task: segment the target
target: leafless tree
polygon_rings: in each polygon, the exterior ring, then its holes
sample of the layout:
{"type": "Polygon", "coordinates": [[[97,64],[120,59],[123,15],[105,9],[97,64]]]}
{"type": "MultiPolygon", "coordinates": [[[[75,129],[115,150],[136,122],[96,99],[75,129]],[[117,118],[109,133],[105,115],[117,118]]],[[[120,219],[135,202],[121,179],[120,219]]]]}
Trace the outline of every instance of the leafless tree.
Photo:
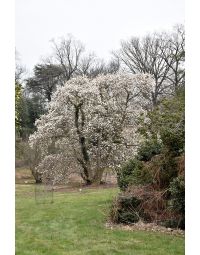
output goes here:
{"type": "Polygon", "coordinates": [[[106,71],[105,74],[113,74],[117,73],[120,69],[120,63],[119,58],[114,58],[112,59],[108,62],[108,63],[106,67],[106,71]]]}
{"type": "Polygon", "coordinates": [[[89,77],[90,75],[91,70],[95,64],[96,60],[96,56],[93,54],[89,54],[85,56],[83,56],[80,60],[80,62],[78,68],[76,72],[77,75],[84,75],[89,77]]]}
{"type": "Polygon", "coordinates": [[[183,85],[184,81],[184,40],[184,31],[183,26],[177,26],[176,30],[172,33],[155,33],[155,34],[146,36],[142,38],[134,37],[128,41],[123,41],[121,44],[121,49],[113,55],[120,59],[122,63],[127,69],[130,73],[149,73],[154,77],[155,85],[152,89],[151,93],[145,96],[150,97],[154,106],[159,102],[159,98],[169,93],[176,92],[179,87],[183,85]]]}
{"type": "Polygon", "coordinates": [[[22,81],[24,73],[25,75],[26,69],[21,63],[20,60],[20,55],[18,51],[16,49],[15,52],[15,84],[23,82],[22,81]]]}
{"type": "Polygon", "coordinates": [[[167,78],[172,88],[175,93],[179,90],[179,88],[184,86],[185,80],[185,72],[184,68],[185,54],[185,33],[184,26],[182,25],[176,25],[174,28],[173,32],[170,34],[163,34],[163,39],[165,47],[161,48],[162,56],[169,68],[169,72],[167,76],[167,78]]]}
{"type": "Polygon", "coordinates": [[[84,51],[84,47],[81,42],[80,42],[75,39],[70,35],[66,38],[62,38],[59,42],[57,42],[53,39],[52,41],[54,50],[54,56],[57,63],[62,69],[63,75],[63,84],[67,81],[72,77],[73,77],[79,68],[81,57],[84,51]]]}
{"type": "Polygon", "coordinates": [[[94,78],[101,74],[105,74],[103,75],[110,74],[114,74],[118,72],[120,68],[120,63],[118,59],[112,59],[107,63],[102,59],[93,58],[93,61],[92,61],[90,66],[85,74],[86,76],[90,78],[94,78]]]}
{"type": "Polygon", "coordinates": [[[160,43],[161,43],[159,39],[156,35],[152,36],[147,36],[142,39],[135,37],[130,40],[131,41],[123,42],[122,41],[120,53],[115,53],[120,59],[128,68],[130,72],[134,73],[148,73],[153,75],[155,82],[155,86],[153,90],[149,96],[151,97],[153,105],[157,105],[158,98],[165,88],[164,84],[169,68],[165,61],[161,56],[160,43]]]}

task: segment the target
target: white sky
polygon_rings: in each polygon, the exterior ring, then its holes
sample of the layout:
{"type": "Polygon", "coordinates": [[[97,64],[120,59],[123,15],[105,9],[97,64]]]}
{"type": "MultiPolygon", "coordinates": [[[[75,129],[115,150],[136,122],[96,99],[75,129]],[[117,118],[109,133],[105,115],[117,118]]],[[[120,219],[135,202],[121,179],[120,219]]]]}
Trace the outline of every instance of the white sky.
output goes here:
{"type": "Polygon", "coordinates": [[[120,44],[120,40],[129,38],[132,36],[139,36],[147,33],[166,29],[170,29],[177,23],[184,23],[184,0],[15,0],[16,12],[15,11],[16,40],[16,49],[20,54],[21,62],[30,70],[39,62],[42,56],[47,56],[51,51],[51,45],[50,40],[53,38],[58,38],[66,35],[70,33],[77,39],[83,42],[87,50],[95,52],[97,56],[105,59],[109,59],[111,55],[111,51],[119,48],[120,44]]]}

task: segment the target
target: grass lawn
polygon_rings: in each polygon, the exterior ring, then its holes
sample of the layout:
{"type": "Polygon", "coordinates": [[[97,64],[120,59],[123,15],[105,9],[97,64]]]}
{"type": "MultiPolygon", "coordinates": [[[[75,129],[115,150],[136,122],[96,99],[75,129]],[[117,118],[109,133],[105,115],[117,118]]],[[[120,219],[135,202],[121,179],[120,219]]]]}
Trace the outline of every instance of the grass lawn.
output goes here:
{"type": "Polygon", "coordinates": [[[167,234],[136,231],[128,231],[105,229],[106,216],[112,199],[117,193],[117,189],[108,189],[84,190],[82,193],[78,192],[54,192],[54,203],[49,203],[37,204],[34,197],[34,185],[26,185],[16,184],[16,255],[40,255],[44,254],[49,255],[108,255],[116,254],[139,255],[184,255],[184,237],[179,237],[171,236],[167,234]]]}

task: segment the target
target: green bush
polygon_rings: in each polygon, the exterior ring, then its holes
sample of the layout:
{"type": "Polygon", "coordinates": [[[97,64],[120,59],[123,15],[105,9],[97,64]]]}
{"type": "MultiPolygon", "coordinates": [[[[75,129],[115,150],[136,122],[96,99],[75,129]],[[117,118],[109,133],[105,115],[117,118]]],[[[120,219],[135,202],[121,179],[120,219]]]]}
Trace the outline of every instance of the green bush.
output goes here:
{"type": "Polygon", "coordinates": [[[121,210],[123,211],[119,211],[118,223],[124,223],[126,224],[135,223],[139,221],[139,216],[133,211],[129,211],[121,210]]]}
{"type": "Polygon", "coordinates": [[[177,164],[175,158],[170,154],[172,153],[165,154],[161,155],[160,163],[159,176],[160,188],[164,189],[169,187],[170,182],[171,182],[176,176],[177,178],[178,170],[177,164]]]}
{"type": "MultiPolygon", "coordinates": [[[[177,156],[181,155],[184,151],[185,135],[184,131],[184,127],[182,128],[177,128],[176,130],[164,129],[162,130],[161,134],[161,138],[165,147],[165,149],[166,151],[171,153],[173,156],[177,156]]],[[[182,125],[184,124],[179,124],[182,125]]]]}
{"type": "Polygon", "coordinates": [[[179,93],[172,97],[166,98],[161,101],[159,105],[157,105],[152,111],[148,111],[146,115],[141,115],[138,119],[138,131],[143,137],[146,141],[147,146],[146,149],[142,149],[142,153],[141,156],[144,156],[144,160],[148,161],[151,157],[151,153],[157,154],[156,147],[152,141],[156,141],[158,136],[162,142],[162,152],[166,153],[170,152],[175,156],[181,155],[184,151],[185,135],[185,101],[184,90],[180,90],[179,93]]]}
{"type": "Polygon", "coordinates": [[[180,227],[181,229],[185,229],[185,185],[184,176],[180,176],[175,178],[174,178],[172,182],[170,184],[169,190],[171,194],[171,200],[169,201],[169,205],[171,209],[179,214],[179,218],[177,223],[177,227],[180,227]]]}
{"type": "Polygon", "coordinates": [[[119,223],[124,223],[128,224],[130,223],[134,223],[138,222],[140,218],[139,215],[139,211],[138,209],[141,202],[140,199],[137,198],[131,195],[120,195],[114,202],[111,209],[110,215],[112,222],[119,223]]]}
{"type": "MultiPolygon", "coordinates": [[[[153,110],[141,115],[138,120],[138,131],[145,141],[139,148],[136,157],[128,162],[117,171],[118,185],[122,191],[130,192],[131,186],[138,188],[141,184],[143,190],[139,191],[139,197],[141,200],[141,193],[146,190],[147,185],[153,189],[153,191],[149,198],[152,203],[146,201],[144,196],[140,206],[143,210],[143,212],[137,210],[137,206],[132,206],[133,210],[129,210],[130,205],[123,208],[121,204],[116,212],[117,218],[119,222],[136,222],[139,217],[144,220],[155,220],[154,214],[161,223],[168,227],[179,227],[184,229],[185,225],[185,189],[184,176],[179,176],[184,174],[184,160],[179,160],[184,157],[185,133],[185,105],[184,90],[182,90],[174,96],[163,99],[153,110]],[[160,198],[160,208],[157,207],[158,201],[156,196],[160,194],[159,192],[163,192],[160,198]],[[155,195],[155,203],[152,199],[153,194],[155,195]]],[[[138,191],[132,195],[138,197],[138,191]]]]}
{"type": "Polygon", "coordinates": [[[161,147],[162,149],[161,143],[157,142],[159,141],[153,140],[149,140],[151,141],[146,141],[146,143],[142,144],[138,151],[137,155],[137,159],[142,161],[146,161],[144,162],[151,160],[152,157],[161,153],[161,147]]]}
{"type": "Polygon", "coordinates": [[[125,191],[129,185],[136,184],[141,184],[149,182],[151,179],[151,177],[147,171],[146,173],[143,162],[140,161],[136,159],[131,159],[133,160],[128,161],[122,168],[118,169],[117,174],[118,185],[122,191],[125,191]]]}
{"type": "Polygon", "coordinates": [[[183,175],[178,177],[174,178],[172,182],[170,184],[169,190],[171,194],[171,198],[170,205],[174,210],[182,215],[184,215],[185,211],[185,183],[183,175]]]}

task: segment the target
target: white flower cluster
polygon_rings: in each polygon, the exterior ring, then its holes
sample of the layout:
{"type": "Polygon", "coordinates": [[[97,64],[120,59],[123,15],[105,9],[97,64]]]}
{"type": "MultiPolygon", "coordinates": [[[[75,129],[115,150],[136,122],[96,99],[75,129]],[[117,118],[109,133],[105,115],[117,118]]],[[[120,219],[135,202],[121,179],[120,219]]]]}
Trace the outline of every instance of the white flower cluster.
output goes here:
{"type": "Polygon", "coordinates": [[[121,74],[110,75],[101,75],[94,79],[89,79],[83,76],[71,79],[65,85],[56,91],[50,104],[48,113],[44,115],[36,122],[37,130],[34,134],[30,136],[30,145],[39,147],[42,153],[43,160],[39,164],[38,169],[43,175],[46,180],[56,183],[71,172],[77,171],[85,181],[91,182],[101,177],[104,168],[114,167],[133,155],[135,147],[130,145],[137,139],[135,132],[135,119],[144,104],[149,104],[145,100],[144,92],[153,86],[153,81],[150,75],[142,74],[133,75],[121,74]]]}

